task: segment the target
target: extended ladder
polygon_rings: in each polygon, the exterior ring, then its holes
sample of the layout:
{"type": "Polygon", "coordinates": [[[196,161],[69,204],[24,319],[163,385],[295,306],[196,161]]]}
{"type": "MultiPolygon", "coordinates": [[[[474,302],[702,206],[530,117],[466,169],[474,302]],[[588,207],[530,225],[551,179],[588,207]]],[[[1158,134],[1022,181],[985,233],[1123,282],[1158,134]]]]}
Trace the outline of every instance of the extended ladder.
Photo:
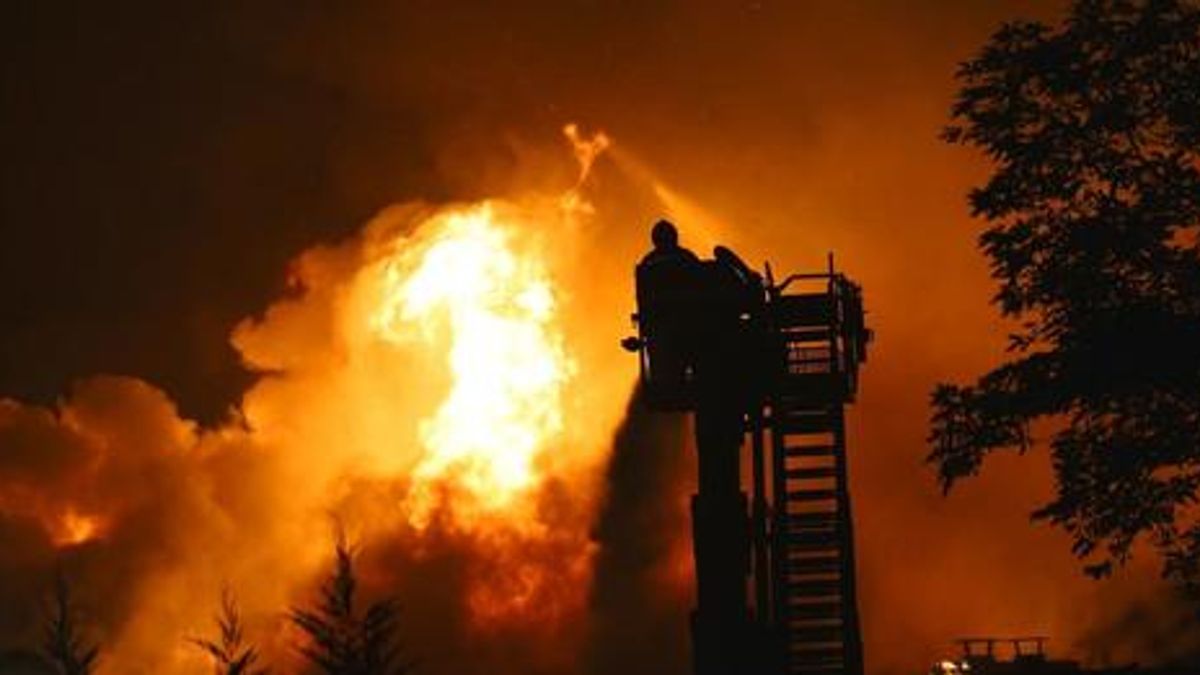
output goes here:
{"type": "Polygon", "coordinates": [[[861,638],[856,598],[854,541],[846,462],[844,405],[854,398],[858,364],[865,359],[865,345],[871,336],[862,323],[861,295],[857,286],[831,271],[827,275],[794,275],[778,286],[770,284],[766,320],[780,358],[768,394],[765,421],[771,436],[773,512],[770,531],[774,622],[782,642],[783,671],[790,674],[860,675],[863,671],[861,638]],[[818,287],[803,293],[785,293],[793,283],[818,287]]]}
{"type": "Polygon", "coordinates": [[[714,261],[699,261],[683,256],[640,263],[636,273],[639,312],[633,316],[639,334],[621,342],[626,349],[638,353],[646,403],[651,409],[695,412],[699,472],[693,514],[698,602],[692,616],[693,668],[698,675],[863,675],[863,661],[855,583],[854,539],[847,478],[844,406],[853,399],[871,332],[865,327],[860,288],[830,266],[827,274],[793,275],[776,285],[768,268],[765,283],[729,252],[717,250],[714,261]],[[750,514],[742,488],[739,455],[743,431],[751,434],[750,514]],[[747,602],[747,575],[753,583],[753,610],[747,602]]]}

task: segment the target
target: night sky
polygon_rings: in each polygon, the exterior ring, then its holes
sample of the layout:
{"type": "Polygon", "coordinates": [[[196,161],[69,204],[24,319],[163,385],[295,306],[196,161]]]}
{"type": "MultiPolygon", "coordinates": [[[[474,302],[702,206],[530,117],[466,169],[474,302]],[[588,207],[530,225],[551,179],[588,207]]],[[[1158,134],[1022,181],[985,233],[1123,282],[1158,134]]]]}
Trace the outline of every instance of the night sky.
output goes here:
{"type": "MultiPolygon", "coordinates": [[[[3,28],[4,67],[2,219],[0,391],[50,401],[80,373],[111,372],[144,376],[166,387],[188,413],[210,420],[223,412],[247,381],[224,337],[237,320],[260,309],[281,290],[287,261],[304,246],[345,235],[381,206],[418,197],[433,201],[477,196],[504,176],[474,174],[449,158],[486,156],[492,168],[513,157],[515,144],[551,138],[565,119],[603,127],[685,192],[706,194],[707,206],[738,222],[752,236],[766,229],[811,228],[801,217],[816,212],[863,236],[896,236],[906,223],[927,220],[940,232],[956,222],[960,244],[971,240],[962,218],[961,180],[946,184],[947,160],[960,168],[970,159],[939,147],[934,137],[952,88],[951,69],[1000,21],[1039,3],[874,3],[732,3],[697,9],[674,3],[505,3],[505,8],[434,3],[170,3],[66,4],[29,2],[6,7],[3,28]]],[[[910,240],[896,256],[927,254],[929,245],[910,240]]]]}

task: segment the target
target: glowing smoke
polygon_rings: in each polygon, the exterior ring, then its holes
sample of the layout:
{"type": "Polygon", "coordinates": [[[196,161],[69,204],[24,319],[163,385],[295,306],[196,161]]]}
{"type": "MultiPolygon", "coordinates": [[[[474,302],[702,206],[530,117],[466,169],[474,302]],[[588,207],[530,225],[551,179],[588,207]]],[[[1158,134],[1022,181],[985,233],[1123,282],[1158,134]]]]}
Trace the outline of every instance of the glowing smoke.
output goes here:
{"type": "Polygon", "coordinates": [[[406,627],[420,639],[430,669],[481,673],[501,662],[531,673],[567,669],[580,638],[596,546],[590,535],[601,496],[602,472],[634,373],[614,345],[624,329],[620,312],[596,318],[589,307],[628,295],[625,269],[583,266],[584,257],[617,239],[634,251],[633,235],[605,231],[580,190],[596,154],[608,143],[572,135],[577,147],[590,147],[570,197],[537,195],[442,207],[411,205],[386,208],[353,239],[305,251],[291,267],[292,294],[237,327],[232,338],[247,366],[261,375],[226,424],[208,430],[180,418],[164,393],[138,380],[105,377],[82,381],[54,410],[5,401],[0,406],[0,569],[5,602],[24,609],[0,614],[5,632],[32,645],[39,586],[60,563],[78,588],[79,603],[105,646],[102,673],[193,673],[204,661],[183,639],[205,629],[223,584],[237,593],[253,635],[276,665],[286,669],[295,655],[281,609],[308,599],[312,581],[327,561],[330,513],[342,520],[361,549],[367,593],[395,592],[415,609],[406,627]]]}

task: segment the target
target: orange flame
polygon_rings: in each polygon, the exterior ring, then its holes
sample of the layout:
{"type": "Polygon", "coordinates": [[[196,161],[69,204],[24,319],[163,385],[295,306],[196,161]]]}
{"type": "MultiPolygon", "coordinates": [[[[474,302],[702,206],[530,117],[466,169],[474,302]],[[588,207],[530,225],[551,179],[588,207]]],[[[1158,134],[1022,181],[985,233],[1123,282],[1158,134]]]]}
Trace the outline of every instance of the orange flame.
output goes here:
{"type": "Polygon", "coordinates": [[[97,537],[101,528],[101,520],[97,517],[81,514],[72,509],[68,509],[61,517],[55,525],[53,535],[54,543],[60,547],[79,545],[97,537]]]}
{"type": "MultiPolygon", "coordinates": [[[[581,355],[572,352],[561,291],[563,280],[555,278],[551,264],[571,246],[563,241],[549,242],[546,233],[557,232],[560,240],[578,232],[575,219],[593,214],[578,183],[557,200],[536,200],[520,205],[499,201],[449,208],[424,217],[402,237],[384,231],[383,242],[359,279],[363,312],[353,320],[365,321],[375,339],[401,352],[421,354],[424,368],[432,361],[445,370],[447,383],[435,406],[416,424],[419,449],[405,473],[408,489],[400,501],[407,524],[420,534],[434,527],[466,539],[478,560],[465,601],[477,624],[512,621],[552,624],[566,612],[583,607],[595,546],[588,536],[595,472],[606,451],[603,438],[582,438],[564,425],[568,409],[580,406],[580,388],[573,388],[581,355]],[[577,487],[566,497],[551,493],[553,487],[571,482],[577,487]]],[[[572,125],[567,131],[581,165],[580,182],[609,141],[601,135],[584,141],[572,125]]]]}
{"type": "Polygon", "coordinates": [[[538,481],[536,464],[561,432],[563,388],[574,368],[557,323],[556,300],[544,265],[535,257],[518,253],[511,244],[516,233],[487,204],[439,217],[425,225],[434,232],[425,239],[402,247],[384,266],[384,300],[372,320],[379,333],[390,341],[422,340],[432,345],[443,344],[454,384],[432,418],[422,421],[420,434],[425,453],[413,471],[409,498],[410,522],[418,528],[426,527],[441,495],[451,494],[453,499],[445,503],[456,527],[471,530],[481,515],[527,516],[533,505],[528,495],[538,481]]]}
{"type": "Polygon", "coordinates": [[[100,378],[83,386],[55,412],[0,402],[0,429],[40,458],[42,445],[57,448],[61,461],[50,470],[39,466],[0,488],[0,514],[35,519],[50,542],[63,549],[108,537],[137,545],[120,555],[154,556],[151,573],[127,582],[133,608],[107,644],[102,673],[130,672],[131,664],[153,663],[156,673],[194,672],[204,655],[170,636],[194,634],[208,624],[214,596],[225,583],[236,591],[248,617],[271,629],[262,640],[264,655],[286,659],[295,638],[278,608],[302,603],[327,562],[327,514],[334,513],[374,552],[403,542],[402,565],[454,560],[446,591],[457,604],[452,628],[543,638],[558,646],[547,659],[570,659],[566,645],[587,602],[597,545],[591,539],[603,486],[602,468],[635,374],[614,346],[625,325],[619,314],[593,311],[624,301],[626,269],[583,258],[614,239],[587,220],[597,215],[582,195],[587,168],[609,142],[600,135],[584,141],[574,129],[569,134],[581,163],[580,181],[563,195],[538,195],[433,209],[416,203],[385,208],[356,237],[303,252],[292,265],[293,293],[237,326],[231,340],[249,368],[262,373],[228,423],[201,431],[178,414],[167,394],[132,378],[100,378]]]}

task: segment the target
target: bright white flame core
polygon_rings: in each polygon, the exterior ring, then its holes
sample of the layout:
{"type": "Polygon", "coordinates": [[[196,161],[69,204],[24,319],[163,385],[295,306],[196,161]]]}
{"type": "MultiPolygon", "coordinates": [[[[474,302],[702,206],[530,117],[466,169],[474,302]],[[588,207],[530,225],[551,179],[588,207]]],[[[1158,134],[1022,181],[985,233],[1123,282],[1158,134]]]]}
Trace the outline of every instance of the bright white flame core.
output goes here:
{"type": "Polygon", "coordinates": [[[469,530],[477,516],[533,506],[517,498],[538,485],[537,461],[563,430],[562,403],[564,389],[573,369],[556,316],[557,302],[545,267],[536,255],[522,254],[514,244],[515,228],[499,220],[487,204],[433,218],[415,240],[406,240],[384,266],[383,300],[372,322],[383,337],[396,342],[418,340],[445,351],[452,380],[450,390],[433,416],[421,423],[420,434],[425,451],[411,475],[410,520],[417,528],[426,526],[435,508],[446,508],[458,526],[469,530]]]}

